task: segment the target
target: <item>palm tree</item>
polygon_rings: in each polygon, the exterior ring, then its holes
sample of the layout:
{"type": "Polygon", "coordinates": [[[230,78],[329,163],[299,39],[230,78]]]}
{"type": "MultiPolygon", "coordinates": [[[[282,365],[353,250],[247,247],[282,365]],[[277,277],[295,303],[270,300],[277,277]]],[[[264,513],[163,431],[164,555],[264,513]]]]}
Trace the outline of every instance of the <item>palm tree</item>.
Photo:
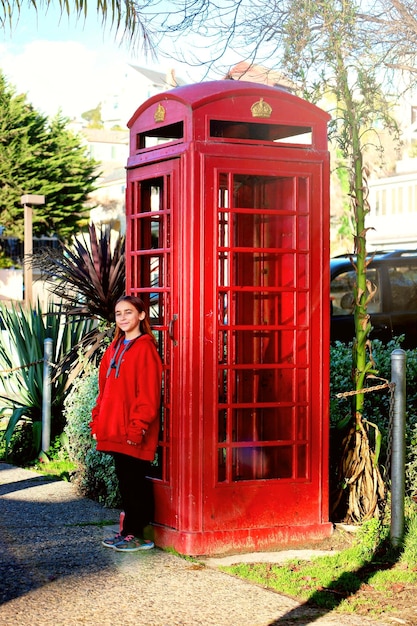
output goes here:
{"type": "MultiPolygon", "coordinates": [[[[117,32],[121,32],[132,44],[140,40],[143,47],[149,50],[153,49],[150,27],[148,26],[149,18],[146,13],[147,6],[151,4],[151,1],[138,4],[133,0],[113,0],[109,3],[98,0],[94,3],[83,0],[75,0],[71,3],[67,0],[56,0],[55,4],[52,0],[30,0],[30,4],[38,11],[42,9],[46,11],[52,6],[59,5],[61,14],[78,20],[86,17],[88,13],[94,12],[101,17],[103,28],[109,21],[112,28],[117,32]]],[[[11,28],[19,16],[22,4],[21,0],[1,0],[0,17],[0,26],[11,28]]]]}

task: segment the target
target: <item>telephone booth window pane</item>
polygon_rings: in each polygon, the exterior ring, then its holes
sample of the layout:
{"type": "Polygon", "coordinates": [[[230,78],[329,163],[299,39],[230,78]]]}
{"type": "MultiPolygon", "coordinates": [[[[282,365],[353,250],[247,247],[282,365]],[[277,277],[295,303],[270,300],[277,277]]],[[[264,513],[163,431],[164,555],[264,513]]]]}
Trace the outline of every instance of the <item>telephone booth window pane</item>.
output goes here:
{"type": "Polygon", "coordinates": [[[226,441],[227,431],[227,410],[223,409],[225,410],[219,411],[219,414],[218,423],[219,429],[218,436],[219,442],[223,442],[226,441]]]}
{"type": "MultiPolygon", "coordinates": [[[[294,324],[295,296],[293,291],[278,292],[272,287],[265,291],[261,291],[234,293],[234,304],[240,306],[235,306],[234,310],[235,314],[235,323],[240,325],[245,323],[245,319],[249,319],[249,323],[255,323],[257,314],[255,310],[257,302],[260,308],[259,317],[260,323],[267,326],[286,326],[294,324]]],[[[219,302],[218,306],[219,322],[221,326],[225,326],[229,325],[230,316],[229,313],[229,303],[230,297],[228,292],[219,292],[219,302]]],[[[299,304],[297,309],[298,317],[298,325],[307,325],[306,294],[300,294],[297,299],[299,304]]]]}
{"type": "MultiPolygon", "coordinates": [[[[294,371],[290,369],[273,368],[269,369],[241,369],[233,368],[233,379],[229,382],[233,382],[233,402],[238,404],[247,403],[278,402],[282,403],[294,401],[294,371]]],[[[304,398],[304,394],[299,393],[298,397],[304,398]]]]}
{"type": "Polygon", "coordinates": [[[158,292],[149,294],[149,302],[148,307],[151,326],[156,325],[162,324],[164,317],[164,304],[163,306],[164,298],[164,293],[156,293],[158,292]]]}
{"type": "Polygon", "coordinates": [[[218,360],[219,364],[223,363],[227,363],[227,344],[228,336],[226,332],[222,332],[220,333],[219,334],[219,340],[218,345],[219,349],[218,356],[218,360]]]}
{"type": "Polygon", "coordinates": [[[219,292],[218,299],[218,318],[221,325],[227,325],[228,315],[228,305],[229,297],[228,293],[223,292],[219,292]]]}
{"type": "Polygon", "coordinates": [[[300,406],[297,411],[297,431],[296,435],[298,440],[306,440],[308,435],[307,426],[307,411],[306,407],[300,406]]]}
{"type": "Polygon", "coordinates": [[[293,346],[293,351],[296,344],[297,347],[297,361],[299,366],[304,367],[308,366],[309,360],[308,350],[307,335],[306,331],[299,330],[296,334],[296,340],[294,337],[293,346]]]}
{"type": "MultiPolygon", "coordinates": [[[[218,375],[218,381],[219,403],[222,404],[227,404],[227,387],[228,389],[227,373],[225,369],[220,369],[218,375]]],[[[223,427],[219,424],[219,432],[223,427]]]]}
{"type": "Polygon", "coordinates": [[[298,254],[297,273],[297,283],[299,288],[307,290],[309,287],[309,282],[308,278],[309,274],[308,269],[308,262],[307,255],[303,254],[298,254]]]}
{"type": "Polygon", "coordinates": [[[244,208],[261,208],[265,210],[294,210],[294,194],[293,192],[294,182],[293,178],[276,177],[252,175],[237,175],[233,175],[233,206],[235,209],[244,208]]]}
{"type": "Polygon", "coordinates": [[[291,446],[278,446],[277,448],[263,447],[240,447],[233,450],[232,476],[232,480],[236,481],[249,480],[272,479],[293,478],[293,458],[291,446]]]}
{"type": "Polygon", "coordinates": [[[266,441],[281,441],[293,439],[293,432],[292,407],[267,407],[263,408],[254,406],[246,409],[240,409],[234,412],[232,424],[232,441],[236,442],[255,441],[253,442],[266,441]]]}
{"type": "Polygon", "coordinates": [[[307,478],[307,467],[306,463],[307,457],[307,445],[297,446],[297,478],[307,478]]]}
{"type": "Polygon", "coordinates": [[[304,216],[299,216],[297,221],[298,225],[297,236],[297,247],[298,251],[307,251],[309,246],[309,220],[308,216],[302,217],[304,216]]]}
{"type": "Polygon", "coordinates": [[[226,480],[227,463],[226,462],[227,452],[225,448],[220,448],[218,451],[218,482],[225,482],[226,480]]]}
{"type": "Polygon", "coordinates": [[[264,478],[265,467],[264,464],[264,449],[257,447],[242,447],[233,450],[233,474],[232,479],[236,481],[247,480],[260,479],[264,478]]]}
{"type": "Polygon", "coordinates": [[[268,124],[257,122],[232,122],[229,120],[219,120],[210,120],[210,136],[218,138],[253,140],[259,142],[261,141],[290,143],[291,144],[298,143],[312,145],[312,128],[309,126],[296,126],[285,124],[268,124]]]}
{"type": "Polygon", "coordinates": [[[308,301],[307,297],[307,293],[299,292],[297,295],[297,303],[298,305],[296,311],[297,326],[308,326],[309,320],[308,301]]]}
{"type": "Polygon", "coordinates": [[[273,450],[268,450],[268,458],[270,469],[273,474],[271,477],[278,478],[293,478],[293,450],[292,446],[280,446],[273,450]]]}

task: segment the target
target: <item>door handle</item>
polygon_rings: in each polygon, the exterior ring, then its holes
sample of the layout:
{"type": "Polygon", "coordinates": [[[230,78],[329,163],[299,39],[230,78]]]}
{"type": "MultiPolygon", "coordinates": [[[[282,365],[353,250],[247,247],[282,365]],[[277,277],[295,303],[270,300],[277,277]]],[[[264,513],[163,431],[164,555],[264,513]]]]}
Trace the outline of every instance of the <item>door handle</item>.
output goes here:
{"type": "Polygon", "coordinates": [[[178,319],[178,315],[174,314],[168,325],[168,333],[169,337],[173,343],[174,346],[178,346],[178,342],[174,339],[174,324],[178,319]]]}

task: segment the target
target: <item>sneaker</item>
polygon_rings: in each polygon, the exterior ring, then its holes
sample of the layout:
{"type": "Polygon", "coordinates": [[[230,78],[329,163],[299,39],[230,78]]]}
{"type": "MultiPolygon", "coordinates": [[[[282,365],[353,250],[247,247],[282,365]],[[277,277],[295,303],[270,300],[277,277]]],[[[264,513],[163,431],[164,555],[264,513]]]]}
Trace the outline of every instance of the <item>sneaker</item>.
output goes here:
{"type": "Polygon", "coordinates": [[[115,535],[115,536],[107,538],[102,541],[102,545],[106,547],[113,548],[114,548],[125,540],[125,537],[119,533],[115,535]]]}
{"type": "Polygon", "coordinates": [[[122,541],[113,546],[116,551],[127,552],[133,552],[143,550],[148,550],[154,548],[154,543],[151,541],[144,540],[136,537],[132,535],[127,535],[122,541]]]}

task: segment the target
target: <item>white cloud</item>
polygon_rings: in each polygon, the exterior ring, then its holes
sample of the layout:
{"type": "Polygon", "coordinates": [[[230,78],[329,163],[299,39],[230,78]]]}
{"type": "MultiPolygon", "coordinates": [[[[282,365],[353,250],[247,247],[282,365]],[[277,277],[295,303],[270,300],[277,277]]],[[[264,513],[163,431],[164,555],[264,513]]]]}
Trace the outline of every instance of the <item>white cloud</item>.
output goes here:
{"type": "Polygon", "coordinates": [[[111,93],[126,61],[112,50],[107,51],[103,48],[91,49],[82,43],[73,41],[57,41],[35,40],[19,47],[19,52],[14,51],[12,45],[0,44],[0,52],[1,56],[0,67],[10,83],[15,86],[18,92],[27,93],[28,99],[37,109],[48,115],[54,116],[60,108],[65,116],[77,117],[83,112],[96,106],[107,93],[111,93]]]}

